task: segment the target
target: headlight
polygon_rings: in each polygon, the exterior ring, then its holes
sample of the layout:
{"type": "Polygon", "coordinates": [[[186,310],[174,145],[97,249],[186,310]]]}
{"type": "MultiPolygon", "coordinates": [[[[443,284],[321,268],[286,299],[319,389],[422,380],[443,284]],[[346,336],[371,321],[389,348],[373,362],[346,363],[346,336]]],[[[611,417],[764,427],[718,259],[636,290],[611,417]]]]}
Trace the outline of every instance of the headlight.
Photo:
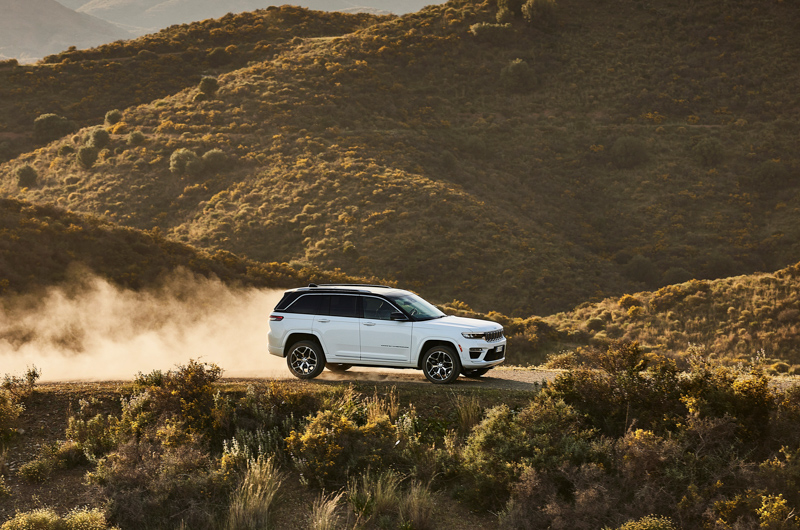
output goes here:
{"type": "Polygon", "coordinates": [[[462,336],[465,338],[470,339],[482,339],[486,336],[484,332],[462,332],[462,336]]]}

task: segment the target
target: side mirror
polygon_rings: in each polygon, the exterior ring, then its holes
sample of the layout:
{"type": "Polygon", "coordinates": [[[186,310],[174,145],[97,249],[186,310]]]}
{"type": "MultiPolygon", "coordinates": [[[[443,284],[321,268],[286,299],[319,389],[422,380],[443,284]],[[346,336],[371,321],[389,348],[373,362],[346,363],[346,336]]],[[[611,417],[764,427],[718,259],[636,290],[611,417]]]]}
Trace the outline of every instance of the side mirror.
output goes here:
{"type": "Polygon", "coordinates": [[[405,321],[409,319],[402,313],[398,311],[396,312],[392,312],[390,316],[390,317],[392,321],[405,321]]]}

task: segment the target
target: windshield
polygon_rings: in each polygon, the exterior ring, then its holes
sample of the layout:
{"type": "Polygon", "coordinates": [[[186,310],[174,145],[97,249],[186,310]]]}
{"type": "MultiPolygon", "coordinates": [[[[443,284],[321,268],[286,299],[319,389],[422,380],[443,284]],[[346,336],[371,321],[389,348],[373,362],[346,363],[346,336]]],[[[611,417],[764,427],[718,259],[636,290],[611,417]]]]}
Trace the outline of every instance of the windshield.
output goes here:
{"type": "Polygon", "coordinates": [[[407,313],[418,320],[428,320],[447,316],[430,303],[415,295],[403,295],[405,296],[392,297],[392,301],[407,313]]]}

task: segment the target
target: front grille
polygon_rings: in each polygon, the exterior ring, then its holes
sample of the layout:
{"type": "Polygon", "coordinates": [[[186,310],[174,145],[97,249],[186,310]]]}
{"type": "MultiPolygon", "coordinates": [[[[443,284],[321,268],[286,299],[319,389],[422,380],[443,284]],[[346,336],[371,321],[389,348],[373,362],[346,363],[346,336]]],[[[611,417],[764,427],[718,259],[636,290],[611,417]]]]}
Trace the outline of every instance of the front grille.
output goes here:
{"type": "Polygon", "coordinates": [[[501,329],[499,330],[493,331],[489,331],[485,333],[485,339],[487,342],[491,342],[501,340],[503,339],[503,330],[501,329]]]}

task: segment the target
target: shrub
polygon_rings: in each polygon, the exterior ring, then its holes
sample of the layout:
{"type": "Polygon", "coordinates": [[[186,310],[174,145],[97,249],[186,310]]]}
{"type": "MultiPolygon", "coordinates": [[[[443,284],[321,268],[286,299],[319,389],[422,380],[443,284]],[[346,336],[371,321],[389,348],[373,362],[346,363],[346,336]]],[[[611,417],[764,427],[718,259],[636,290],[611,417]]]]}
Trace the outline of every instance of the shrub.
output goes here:
{"type": "Polygon", "coordinates": [[[722,162],[724,156],[724,152],[722,144],[717,138],[704,138],[695,145],[692,150],[695,157],[701,165],[708,167],[715,166],[722,162]]]}
{"type": "Polygon", "coordinates": [[[28,188],[36,185],[38,176],[36,170],[31,166],[27,164],[19,167],[15,170],[15,174],[17,181],[17,185],[21,188],[28,188]]]}
{"type": "Polygon", "coordinates": [[[52,113],[39,115],[34,121],[34,135],[38,141],[50,141],[62,137],[75,131],[76,127],[75,124],[66,118],[52,113]]]}
{"type": "Polygon", "coordinates": [[[516,17],[521,16],[522,12],[522,7],[525,0],[497,0],[498,11],[502,11],[505,10],[511,13],[516,17]]]}
{"type": "Polygon", "coordinates": [[[526,0],[521,8],[521,12],[524,18],[529,24],[541,27],[546,27],[550,26],[554,23],[556,14],[556,5],[555,0],[526,0]]]}
{"type": "Polygon", "coordinates": [[[84,146],[79,148],[77,152],[77,160],[80,166],[86,169],[93,167],[96,162],[98,158],[98,149],[93,146],[84,146]]]}
{"type": "Polygon", "coordinates": [[[504,87],[508,90],[515,92],[523,92],[528,90],[533,87],[535,79],[533,71],[525,60],[518,58],[513,60],[505,67],[501,71],[500,79],[504,87]]]}
{"type": "Polygon", "coordinates": [[[673,522],[667,517],[661,516],[649,515],[634,521],[630,521],[616,528],[616,530],[677,530],[677,528],[673,522]]]}
{"type": "Polygon", "coordinates": [[[481,22],[470,26],[470,32],[479,41],[497,45],[502,45],[508,43],[513,36],[512,27],[510,23],[500,23],[496,24],[481,22]]]}
{"type": "Polygon", "coordinates": [[[496,509],[506,502],[512,485],[525,467],[545,471],[554,470],[566,463],[580,464],[588,458],[591,452],[589,442],[592,432],[583,428],[581,418],[574,408],[559,400],[547,397],[533,402],[518,414],[514,414],[507,406],[503,405],[490,409],[481,423],[472,430],[463,452],[463,479],[468,500],[483,508],[496,509]]]}
{"type": "Polygon", "coordinates": [[[144,134],[140,131],[136,130],[130,132],[127,138],[127,144],[131,146],[136,146],[141,145],[145,142],[146,138],[144,134]]]}
{"type": "Polygon", "coordinates": [[[643,305],[641,301],[637,298],[629,294],[625,294],[618,301],[618,305],[623,308],[628,309],[632,307],[639,306],[643,305]]]}
{"type": "Polygon", "coordinates": [[[109,125],[113,125],[118,123],[122,120],[123,114],[120,110],[116,109],[108,111],[105,115],[105,123],[109,125]]]}
{"type": "Polygon", "coordinates": [[[109,145],[110,141],[110,134],[105,129],[101,128],[97,128],[92,130],[89,134],[88,143],[89,146],[93,146],[99,150],[104,148],[109,145]]]}
{"type": "Polygon", "coordinates": [[[206,58],[209,64],[213,66],[222,66],[231,62],[232,58],[229,52],[224,48],[218,47],[213,49],[207,54],[206,58]]]}
{"type": "Polygon", "coordinates": [[[200,92],[208,96],[212,96],[216,93],[219,88],[219,84],[217,79],[209,76],[204,76],[201,80],[198,86],[200,92]]]}
{"type": "Polygon", "coordinates": [[[24,408],[17,400],[13,394],[5,389],[0,389],[0,440],[6,439],[16,432],[16,423],[24,408]]]}
{"type": "Polygon", "coordinates": [[[214,172],[220,171],[226,167],[228,160],[228,156],[220,149],[213,149],[206,152],[202,157],[202,162],[205,168],[214,172]]]}
{"type": "Polygon", "coordinates": [[[59,156],[67,156],[74,153],[75,152],[75,148],[71,145],[67,144],[62,144],[59,148],[57,152],[59,156]]]}
{"type": "Polygon", "coordinates": [[[640,138],[629,136],[622,136],[617,139],[611,149],[610,152],[613,163],[619,168],[624,169],[629,169],[640,165],[644,163],[648,160],[648,154],[645,142],[640,138]]]}
{"type": "Polygon", "coordinates": [[[596,318],[591,318],[586,321],[585,326],[588,331],[599,331],[605,329],[605,322],[603,319],[594,317],[596,318]]]}
{"type": "Polygon", "coordinates": [[[202,172],[203,166],[203,160],[194,152],[185,148],[179,148],[170,156],[170,171],[176,175],[184,175],[182,174],[196,175],[202,172]]]}
{"type": "Polygon", "coordinates": [[[365,426],[359,426],[342,414],[333,410],[319,411],[300,434],[294,430],[286,440],[288,450],[294,462],[305,478],[322,486],[343,485],[351,472],[363,471],[369,467],[379,469],[383,459],[387,457],[396,440],[396,429],[387,416],[383,416],[370,421],[365,426]]]}

